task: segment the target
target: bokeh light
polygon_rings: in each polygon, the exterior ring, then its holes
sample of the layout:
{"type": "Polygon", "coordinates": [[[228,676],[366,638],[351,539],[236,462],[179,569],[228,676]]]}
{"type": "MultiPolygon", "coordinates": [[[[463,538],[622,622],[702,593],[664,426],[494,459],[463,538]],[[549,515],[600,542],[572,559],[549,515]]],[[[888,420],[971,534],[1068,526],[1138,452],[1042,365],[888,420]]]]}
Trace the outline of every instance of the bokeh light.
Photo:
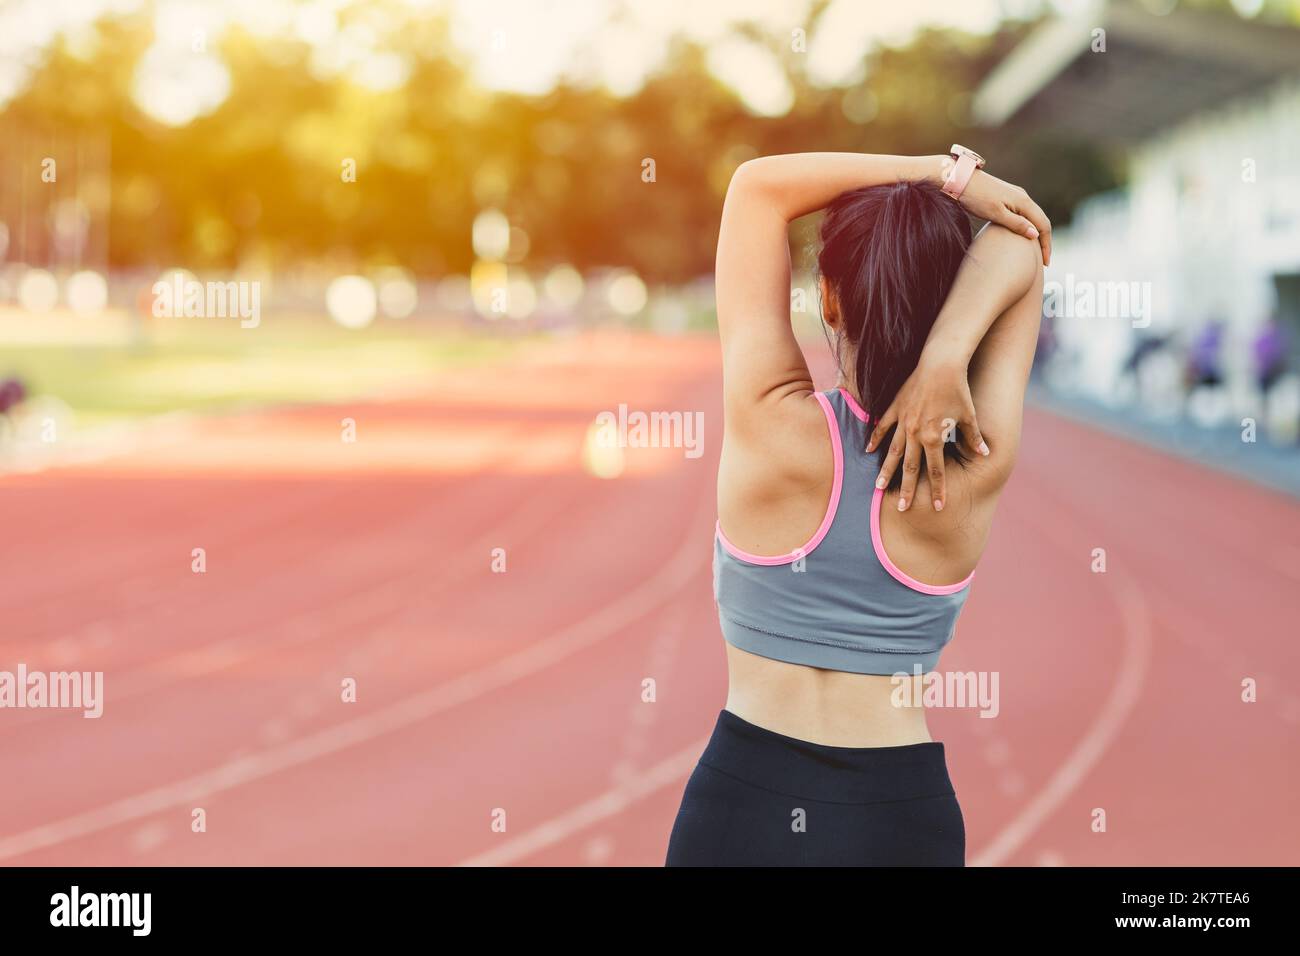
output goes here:
{"type": "Polygon", "coordinates": [[[17,288],[17,295],[20,305],[31,312],[42,313],[51,311],[58,302],[58,284],[54,276],[44,269],[29,269],[22,275],[17,288]]]}
{"type": "Polygon", "coordinates": [[[541,290],[548,301],[563,309],[570,309],[577,305],[583,297],[585,284],[581,274],[570,264],[560,264],[551,269],[544,278],[541,290]]]}
{"type": "Polygon", "coordinates": [[[108,303],[108,287],[105,278],[99,273],[92,270],[83,270],[75,273],[68,279],[65,292],[68,305],[77,315],[91,315],[101,312],[108,303]]]}
{"type": "Polygon", "coordinates": [[[161,123],[172,126],[182,126],[216,109],[229,95],[231,84],[230,72],[221,60],[209,53],[196,53],[188,49],[176,51],[154,46],[145,52],[136,71],[132,97],[142,112],[161,123]]]}
{"type": "Polygon", "coordinates": [[[645,284],[641,278],[632,272],[622,272],[613,279],[608,286],[607,297],[610,307],[617,313],[624,316],[635,315],[643,310],[649,297],[645,284]]]}
{"type": "Polygon", "coordinates": [[[369,279],[358,275],[343,275],[331,281],[326,292],[326,309],[335,322],[346,328],[355,329],[364,328],[373,322],[377,311],[377,297],[375,287],[369,279]]]}
{"type": "Polygon", "coordinates": [[[508,220],[499,210],[488,209],[481,212],[474,220],[472,230],[472,244],[475,254],[482,259],[493,260],[503,260],[510,248],[511,230],[508,220]]]}
{"type": "Polygon", "coordinates": [[[403,270],[386,270],[378,279],[378,300],[380,311],[387,317],[399,319],[406,318],[413,314],[418,304],[418,290],[410,275],[403,270]]]}
{"type": "Polygon", "coordinates": [[[791,110],[795,101],[794,91],[780,63],[766,47],[743,37],[733,37],[721,41],[709,48],[707,58],[710,71],[734,90],[746,108],[756,115],[770,117],[783,116],[791,110]]]}

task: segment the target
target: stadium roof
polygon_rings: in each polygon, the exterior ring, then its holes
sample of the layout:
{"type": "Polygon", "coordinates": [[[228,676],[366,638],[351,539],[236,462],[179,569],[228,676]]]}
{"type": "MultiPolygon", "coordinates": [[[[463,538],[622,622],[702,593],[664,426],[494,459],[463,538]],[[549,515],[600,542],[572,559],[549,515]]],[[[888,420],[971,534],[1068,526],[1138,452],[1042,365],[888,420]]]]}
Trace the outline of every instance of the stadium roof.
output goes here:
{"type": "Polygon", "coordinates": [[[1055,18],[1040,25],[991,73],[973,97],[975,121],[988,127],[1011,121],[1072,136],[1113,143],[1138,141],[1189,116],[1274,83],[1283,75],[1300,73],[1300,29],[1274,23],[1245,20],[1229,12],[1217,13],[1181,7],[1161,16],[1127,0],[1094,0],[1076,14],[1055,18]],[[1092,53],[1093,30],[1105,29],[1105,52],[1092,53]]]}

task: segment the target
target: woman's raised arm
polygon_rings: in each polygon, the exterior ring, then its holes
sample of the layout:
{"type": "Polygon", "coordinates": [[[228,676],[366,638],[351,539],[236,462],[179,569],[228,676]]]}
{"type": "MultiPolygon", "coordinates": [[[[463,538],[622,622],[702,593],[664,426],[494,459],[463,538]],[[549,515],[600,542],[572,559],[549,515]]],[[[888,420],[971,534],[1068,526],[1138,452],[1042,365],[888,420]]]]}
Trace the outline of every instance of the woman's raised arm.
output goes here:
{"type": "MultiPolygon", "coordinates": [[[[822,152],[767,156],[746,162],[735,172],[725,200],[719,235],[715,271],[717,310],[724,366],[724,401],[729,424],[740,431],[757,408],[813,390],[811,376],[790,324],[790,265],[787,228],[792,220],[818,210],[847,190],[908,180],[925,180],[941,185],[953,161],[948,155],[917,157],[822,152]]],[[[1050,253],[1050,223],[1023,190],[980,171],[975,173],[959,200],[968,211],[1042,243],[1044,260],[1050,253]]]]}
{"type": "Polygon", "coordinates": [[[733,176],[724,202],[715,265],[716,303],[723,358],[725,410],[730,428],[743,432],[761,407],[813,390],[811,376],[791,326],[788,226],[792,220],[820,209],[846,190],[910,179],[930,179],[939,183],[945,158],[866,155],[847,153],[803,153],[763,157],[743,163],[733,176]]]}

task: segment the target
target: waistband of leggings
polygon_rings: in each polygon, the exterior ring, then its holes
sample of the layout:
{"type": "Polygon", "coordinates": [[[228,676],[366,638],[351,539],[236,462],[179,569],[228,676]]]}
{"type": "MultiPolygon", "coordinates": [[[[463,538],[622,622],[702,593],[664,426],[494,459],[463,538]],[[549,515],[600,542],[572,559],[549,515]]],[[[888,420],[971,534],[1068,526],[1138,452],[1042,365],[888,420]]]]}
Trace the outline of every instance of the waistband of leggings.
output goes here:
{"type": "Polygon", "coordinates": [[[789,737],[750,723],[723,708],[700,763],[758,787],[777,793],[829,802],[854,804],[901,801],[954,794],[947,768],[943,742],[933,741],[899,746],[854,748],[824,745],[789,737]]]}

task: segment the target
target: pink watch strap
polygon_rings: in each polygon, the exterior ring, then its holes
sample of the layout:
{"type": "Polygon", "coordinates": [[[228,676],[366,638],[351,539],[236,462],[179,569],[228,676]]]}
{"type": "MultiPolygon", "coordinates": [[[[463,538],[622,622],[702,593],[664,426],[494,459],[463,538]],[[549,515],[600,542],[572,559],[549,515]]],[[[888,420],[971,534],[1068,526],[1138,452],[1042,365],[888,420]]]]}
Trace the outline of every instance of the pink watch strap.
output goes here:
{"type": "Polygon", "coordinates": [[[959,199],[977,168],[976,161],[971,156],[964,154],[959,154],[956,159],[956,163],[946,178],[942,187],[943,192],[955,199],[959,199]]]}

